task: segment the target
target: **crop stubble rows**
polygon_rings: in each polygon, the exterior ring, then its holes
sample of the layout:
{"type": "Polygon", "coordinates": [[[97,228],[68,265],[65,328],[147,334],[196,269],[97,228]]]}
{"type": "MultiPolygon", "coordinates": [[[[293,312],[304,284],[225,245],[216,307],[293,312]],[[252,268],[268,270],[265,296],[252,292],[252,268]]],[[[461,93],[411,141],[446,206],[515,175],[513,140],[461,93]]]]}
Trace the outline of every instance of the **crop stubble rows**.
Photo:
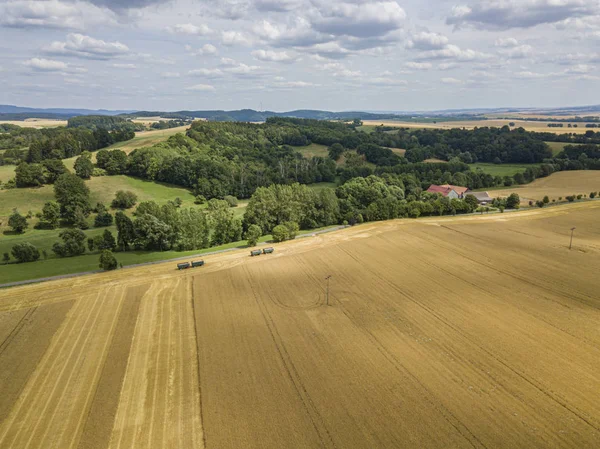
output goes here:
{"type": "Polygon", "coordinates": [[[236,447],[276,448],[285,447],[597,447],[600,443],[600,328],[600,303],[597,278],[600,262],[599,204],[592,203],[548,210],[481,218],[437,219],[369,225],[326,236],[278,246],[275,256],[251,258],[239,253],[216,256],[200,271],[176,272],[167,264],[0,292],[0,447],[31,448],[236,447]],[[567,250],[569,227],[578,227],[574,251],[567,250]],[[325,275],[332,275],[331,306],[326,306],[325,275]]]}

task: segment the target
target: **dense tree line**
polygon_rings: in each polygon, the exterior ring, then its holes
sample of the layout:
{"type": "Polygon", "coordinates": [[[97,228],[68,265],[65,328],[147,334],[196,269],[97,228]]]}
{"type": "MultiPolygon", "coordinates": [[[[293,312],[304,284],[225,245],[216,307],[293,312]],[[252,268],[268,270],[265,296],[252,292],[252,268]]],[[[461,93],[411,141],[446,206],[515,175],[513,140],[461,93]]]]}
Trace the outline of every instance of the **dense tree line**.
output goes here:
{"type": "Polygon", "coordinates": [[[336,175],[336,163],[328,158],[316,158],[305,159],[290,146],[279,144],[289,136],[286,130],[269,129],[264,125],[258,125],[239,123],[219,123],[195,122],[186,136],[180,135],[173,136],[167,141],[157,145],[136,150],[128,156],[126,171],[131,175],[147,179],[175,184],[194,189],[195,194],[204,196],[208,199],[219,198],[230,195],[240,198],[248,198],[259,187],[274,184],[286,184],[294,182],[305,184],[334,180],[336,175]]]}
{"type": "Polygon", "coordinates": [[[0,131],[0,149],[6,149],[5,153],[0,155],[0,165],[9,164],[17,164],[23,161],[31,163],[39,163],[48,159],[63,159],[76,156],[86,151],[94,151],[124,141],[132,139],[135,135],[134,130],[119,130],[109,131],[103,128],[92,130],[81,128],[63,128],[29,129],[2,125],[4,131],[0,131]]]}
{"type": "Polygon", "coordinates": [[[191,124],[191,120],[178,119],[180,120],[161,120],[151,124],[149,128],[156,130],[161,130],[168,129],[185,126],[191,124]]]}
{"type": "Polygon", "coordinates": [[[94,131],[94,130],[103,129],[109,131],[127,131],[129,132],[142,131],[146,128],[143,124],[135,123],[128,119],[122,117],[116,116],[92,115],[88,115],[84,116],[71,117],[68,121],[67,128],[83,128],[94,131]]]}

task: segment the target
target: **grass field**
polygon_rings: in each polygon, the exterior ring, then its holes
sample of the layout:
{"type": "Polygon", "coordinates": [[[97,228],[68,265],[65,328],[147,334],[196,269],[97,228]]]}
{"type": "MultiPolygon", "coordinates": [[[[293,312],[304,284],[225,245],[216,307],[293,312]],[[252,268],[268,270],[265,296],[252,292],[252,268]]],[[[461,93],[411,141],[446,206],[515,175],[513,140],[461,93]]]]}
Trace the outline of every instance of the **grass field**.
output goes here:
{"type": "Polygon", "coordinates": [[[16,166],[10,165],[3,165],[1,166],[0,167],[0,180],[3,184],[4,183],[15,177],[15,170],[16,166]]]}
{"type": "Polygon", "coordinates": [[[427,122],[420,123],[416,122],[407,122],[384,120],[386,121],[371,121],[367,120],[363,121],[363,127],[359,128],[369,133],[373,131],[375,126],[380,126],[380,125],[396,127],[421,129],[425,128],[438,129],[444,129],[463,128],[472,129],[476,127],[498,127],[507,126],[511,123],[515,123],[515,128],[521,127],[528,131],[547,132],[551,132],[559,134],[570,133],[582,134],[590,129],[585,127],[585,123],[577,123],[578,128],[568,128],[566,122],[564,128],[548,128],[549,122],[544,122],[517,120],[505,120],[491,119],[489,120],[458,121],[440,122],[435,123],[427,122]]]}
{"type": "MultiPolygon", "coordinates": [[[[157,144],[166,140],[173,135],[180,133],[184,133],[189,128],[184,126],[165,130],[148,131],[136,133],[136,137],[129,141],[125,142],[120,142],[111,146],[106,148],[108,150],[119,149],[128,154],[136,149],[157,144]]],[[[6,165],[8,166],[0,166],[0,181],[5,182],[14,177],[14,171],[17,166],[6,165]]],[[[75,161],[79,156],[62,160],[66,167],[73,171],[75,161]]],[[[92,161],[96,163],[96,152],[92,152],[92,161]]]]}
{"type": "Polygon", "coordinates": [[[303,157],[308,158],[317,157],[321,157],[325,158],[328,157],[328,148],[326,145],[322,145],[313,143],[309,145],[304,147],[294,147],[295,150],[300,153],[303,157]]]}
{"type": "Polygon", "coordinates": [[[565,171],[556,173],[544,178],[540,178],[529,184],[520,186],[516,185],[504,189],[492,190],[489,191],[492,197],[507,197],[511,193],[515,192],[519,194],[523,202],[531,200],[542,200],[544,196],[548,195],[550,200],[554,199],[558,200],[561,196],[565,202],[565,196],[581,194],[589,195],[592,191],[596,192],[600,191],[600,171],[586,170],[588,171],[565,171]]]}
{"type": "Polygon", "coordinates": [[[544,142],[551,148],[553,156],[555,156],[562,152],[565,146],[570,145],[581,145],[577,143],[572,143],[552,142],[544,142]]]}
{"type": "Polygon", "coordinates": [[[496,176],[513,176],[518,173],[523,173],[529,167],[537,166],[539,164],[504,164],[482,163],[476,163],[474,164],[470,164],[471,170],[476,171],[480,169],[484,172],[496,176]]]}
{"type": "MultiPolygon", "coordinates": [[[[152,182],[121,175],[114,176],[96,177],[87,180],[86,184],[90,190],[91,203],[95,205],[99,201],[109,206],[117,190],[130,190],[138,195],[138,201],[154,200],[160,203],[164,203],[177,197],[182,198],[184,207],[193,206],[194,197],[190,191],[180,187],[152,182]]],[[[29,188],[5,190],[0,190],[0,220],[11,214],[14,208],[18,208],[21,213],[26,213],[30,210],[34,213],[40,212],[45,202],[54,200],[54,193],[52,184],[37,188],[29,188]]]]}
{"type": "Polygon", "coordinates": [[[167,263],[0,291],[0,447],[13,448],[275,448],[294,447],[357,448],[433,448],[598,447],[600,443],[600,377],[600,305],[596,278],[600,265],[599,203],[590,202],[563,207],[484,217],[453,217],[369,224],[323,236],[277,245],[275,255],[252,258],[244,251],[205,257],[206,267],[180,272],[167,263]],[[330,306],[325,305],[325,275],[332,275],[330,306]],[[567,249],[570,227],[578,227],[573,252],[567,249]]]}

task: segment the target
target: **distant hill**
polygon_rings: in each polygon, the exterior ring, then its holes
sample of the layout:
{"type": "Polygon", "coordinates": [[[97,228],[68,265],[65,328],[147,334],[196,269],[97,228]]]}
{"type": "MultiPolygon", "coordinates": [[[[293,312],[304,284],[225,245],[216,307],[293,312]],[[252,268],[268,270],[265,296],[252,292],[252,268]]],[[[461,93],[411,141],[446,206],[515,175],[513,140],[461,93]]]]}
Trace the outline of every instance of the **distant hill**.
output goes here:
{"type": "Polygon", "coordinates": [[[9,105],[0,105],[0,120],[24,120],[30,118],[61,119],[65,120],[73,117],[91,115],[122,116],[131,118],[140,117],[155,117],[160,116],[165,118],[182,119],[192,118],[214,121],[262,122],[271,117],[288,117],[325,120],[350,120],[354,119],[371,120],[423,121],[423,119],[444,121],[453,120],[480,120],[485,119],[485,114],[500,113],[534,113],[559,116],[564,115],[600,115],[600,105],[554,108],[501,108],[455,109],[432,111],[345,111],[337,112],[305,109],[285,112],[263,111],[257,111],[252,109],[230,110],[192,110],[170,111],[103,110],[56,108],[32,108],[9,105]]]}
{"type": "Polygon", "coordinates": [[[36,108],[22,107],[11,105],[0,105],[0,120],[25,120],[29,118],[62,119],[66,119],[77,116],[86,115],[104,115],[113,116],[135,112],[135,110],[106,110],[102,109],[98,110],[61,108],[36,108]]]}

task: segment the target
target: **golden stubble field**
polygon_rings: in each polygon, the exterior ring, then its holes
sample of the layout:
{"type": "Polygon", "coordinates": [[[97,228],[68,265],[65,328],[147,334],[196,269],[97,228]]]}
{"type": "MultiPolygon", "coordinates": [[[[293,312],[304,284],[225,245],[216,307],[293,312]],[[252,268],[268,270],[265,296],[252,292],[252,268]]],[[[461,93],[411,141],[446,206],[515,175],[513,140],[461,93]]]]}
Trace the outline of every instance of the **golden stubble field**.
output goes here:
{"type": "Polygon", "coordinates": [[[246,251],[207,256],[205,268],[179,273],[168,263],[0,291],[0,447],[5,448],[324,448],[502,448],[600,448],[600,298],[598,275],[600,268],[600,203],[590,202],[555,208],[491,216],[396,221],[367,225],[276,246],[275,255],[250,258],[246,251]],[[325,276],[331,275],[331,306],[325,305],[325,276]],[[569,229],[577,226],[574,248],[568,251],[569,229]]]}
{"type": "Polygon", "coordinates": [[[0,120],[0,124],[10,124],[18,126],[25,128],[50,128],[54,127],[67,126],[67,121],[65,120],[43,119],[39,119],[34,118],[30,119],[27,119],[23,121],[4,121],[0,120]]]}
{"type": "Polygon", "coordinates": [[[600,171],[594,170],[583,170],[581,171],[568,171],[558,172],[544,178],[539,178],[531,183],[520,186],[512,186],[505,189],[491,190],[488,193],[493,197],[506,197],[515,192],[519,194],[523,203],[525,203],[530,200],[536,201],[541,200],[547,195],[550,200],[555,199],[558,201],[561,197],[564,202],[566,196],[583,194],[588,195],[592,192],[600,192],[600,171]]]}
{"type": "Polygon", "coordinates": [[[572,123],[577,125],[577,128],[568,128],[568,123],[564,123],[564,128],[556,128],[547,126],[550,122],[520,120],[490,119],[488,120],[454,121],[432,123],[428,122],[419,123],[417,122],[408,122],[384,120],[383,121],[371,120],[364,120],[362,125],[377,126],[383,125],[386,126],[406,128],[429,129],[446,129],[461,128],[472,129],[476,127],[500,127],[507,126],[511,123],[515,123],[515,128],[522,127],[527,131],[548,132],[559,134],[570,133],[582,134],[589,130],[597,131],[597,128],[585,128],[586,123],[572,123]]]}

